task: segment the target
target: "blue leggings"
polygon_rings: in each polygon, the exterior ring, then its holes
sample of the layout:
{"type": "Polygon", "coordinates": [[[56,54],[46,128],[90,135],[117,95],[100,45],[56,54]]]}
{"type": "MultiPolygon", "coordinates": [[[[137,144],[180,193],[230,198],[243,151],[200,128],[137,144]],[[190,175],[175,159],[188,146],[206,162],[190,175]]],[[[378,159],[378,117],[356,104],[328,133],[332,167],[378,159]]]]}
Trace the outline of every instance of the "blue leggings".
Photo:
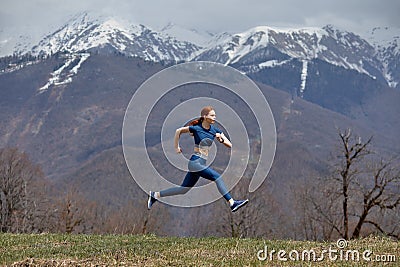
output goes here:
{"type": "Polygon", "coordinates": [[[219,191],[227,201],[232,198],[226,187],[224,183],[220,174],[211,168],[206,166],[206,160],[198,155],[192,155],[188,164],[189,171],[186,175],[184,180],[181,186],[171,188],[160,191],[160,197],[170,196],[184,194],[186,193],[196,184],[200,177],[203,177],[207,179],[215,182],[219,191]]]}

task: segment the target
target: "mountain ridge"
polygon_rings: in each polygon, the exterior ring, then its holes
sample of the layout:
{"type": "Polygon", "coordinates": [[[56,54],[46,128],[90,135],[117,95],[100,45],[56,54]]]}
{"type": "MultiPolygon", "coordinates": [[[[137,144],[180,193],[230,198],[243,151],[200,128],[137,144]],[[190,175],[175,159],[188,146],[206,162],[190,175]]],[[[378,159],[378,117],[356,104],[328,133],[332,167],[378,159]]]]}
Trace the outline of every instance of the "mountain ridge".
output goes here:
{"type": "Polygon", "coordinates": [[[366,74],[375,80],[376,76],[367,69],[371,67],[379,70],[383,69],[378,59],[371,55],[375,54],[374,47],[359,36],[349,32],[339,30],[330,25],[321,28],[279,29],[266,26],[255,27],[244,32],[234,35],[223,43],[216,46],[205,51],[196,58],[200,61],[209,58],[214,61],[228,65],[250,65],[254,68],[272,67],[278,64],[285,64],[286,60],[293,58],[304,60],[320,59],[328,63],[348,69],[353,69],[361,73],[366,74]],[[281,59],[269,55],[273,52],[268,52],[267,48],[272,48],[277,50],[281,56],[281,59]],[[255,60],[253,55],[258,52],[264,53],[255,60]],[[248,62],[244,61],[249,57],[253,57],[248,62]]]}
{"type": "MultiPolygon", "coordinates": [[[[46,36],[37,44],[33,44],[29,50],[29,44],[18,44],[13,51],[17,54],[31,53],[35,55],[42,54],[48,55],[63,51],[74,53],[100,50],[117,53],[157,62],[161,61],[176,62],[195,60],[202,60],[213,61],[229,65],[234,65],[244,58],[251,57],[255,50],[271,46],[277,49],[285,58],[296,58],[302,60],[310,60],[318,58],[335,65],[369,75],[372,79],[378,76],[386,81],[389,86],[395,88],[400,82],[400,71],[397,63],[400,59],[400,47],[399,34],[389,38],[384,42],[378,42],[378,28],[371,30],[369,39],[351,32],[328,25],[321,28],[315,27],[291,28],[279,28],[267,26],[258,26],[239,33],[214,33],[189,29],[170,23],[158,30],[154,30],[146,26],[113,16],[101,16],[87,12],[82,12],[74,16],[57,30],[46,36]],[[184,40],[185,35],[191,40],[184,40]]],[[[252,68],[272,67],[278,64],[285,64],[284,59],[275,58],[257,64],[253,64],[252,68]]],[[[1,45],[4,40],[0,40],[0,51],[1,45]]]]}

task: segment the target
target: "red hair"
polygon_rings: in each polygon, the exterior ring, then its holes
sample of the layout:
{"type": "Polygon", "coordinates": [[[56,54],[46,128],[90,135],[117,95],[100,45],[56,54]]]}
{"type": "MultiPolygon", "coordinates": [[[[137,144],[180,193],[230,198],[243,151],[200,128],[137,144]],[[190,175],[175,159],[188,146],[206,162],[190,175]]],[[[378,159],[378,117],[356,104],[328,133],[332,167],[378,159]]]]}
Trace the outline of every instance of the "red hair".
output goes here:
{"type": "Polygon", "coordinates": [[[203,117],[208,115],[210,111],[214,110],[215,109],[211,106],[206,106],[202,108],[201,113],[200,112],[201,117],[191,120],[184,125],[185,126],[191,126],[199,124],[203,122],[204,119],[205,118],[203,117]]]}

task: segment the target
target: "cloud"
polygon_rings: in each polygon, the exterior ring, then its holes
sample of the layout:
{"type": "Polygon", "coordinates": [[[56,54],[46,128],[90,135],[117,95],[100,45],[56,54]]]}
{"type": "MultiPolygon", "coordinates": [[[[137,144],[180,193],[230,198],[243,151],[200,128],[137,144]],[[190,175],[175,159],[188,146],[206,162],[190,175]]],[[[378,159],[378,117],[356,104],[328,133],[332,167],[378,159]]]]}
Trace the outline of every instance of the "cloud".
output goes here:
{"type": "Polygon", "coordinates": [[[377,1],[373,0],[340,0],[330,1],[310,0],[306,1],[290,0],[265,1],[259,0],[222,0],[218,1],[210,0],[197,1],[177,0],[150,0],[146,1],[128,0],[74,0],[64,1],[42,0],[33,0],[21,2],[17,0],[2,0],[0,6],[0,28],[13,28],[17,30],[29,26],[34,32],[53,31],[74,14],[86,10],[107,15],[116,15],[154,28],[158,28],[171,22],[190,28],[219,32],[225,31],[236,32],[243,31],[255,26],[264,25],[282,27],[310,27],[315,26],[319,27],[330,24],[356,32],[366,31],[376,26],[396,26],[400,28],[400,1],[396,0],[377,1]]]}

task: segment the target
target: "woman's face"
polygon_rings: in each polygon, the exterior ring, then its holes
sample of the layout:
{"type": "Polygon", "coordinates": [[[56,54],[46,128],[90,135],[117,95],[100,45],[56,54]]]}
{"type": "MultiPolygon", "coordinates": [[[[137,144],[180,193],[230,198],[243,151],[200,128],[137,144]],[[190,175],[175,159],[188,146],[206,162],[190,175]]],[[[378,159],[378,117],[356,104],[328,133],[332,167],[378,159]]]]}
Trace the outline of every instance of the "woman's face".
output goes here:
{"type": "Polygon", "coordinates": [[[205,116],[204,117],[205,121],[206,121],[211,124],[214,124],[216,119],[216,114],[214,110],[212,110],[205,116]]]}

